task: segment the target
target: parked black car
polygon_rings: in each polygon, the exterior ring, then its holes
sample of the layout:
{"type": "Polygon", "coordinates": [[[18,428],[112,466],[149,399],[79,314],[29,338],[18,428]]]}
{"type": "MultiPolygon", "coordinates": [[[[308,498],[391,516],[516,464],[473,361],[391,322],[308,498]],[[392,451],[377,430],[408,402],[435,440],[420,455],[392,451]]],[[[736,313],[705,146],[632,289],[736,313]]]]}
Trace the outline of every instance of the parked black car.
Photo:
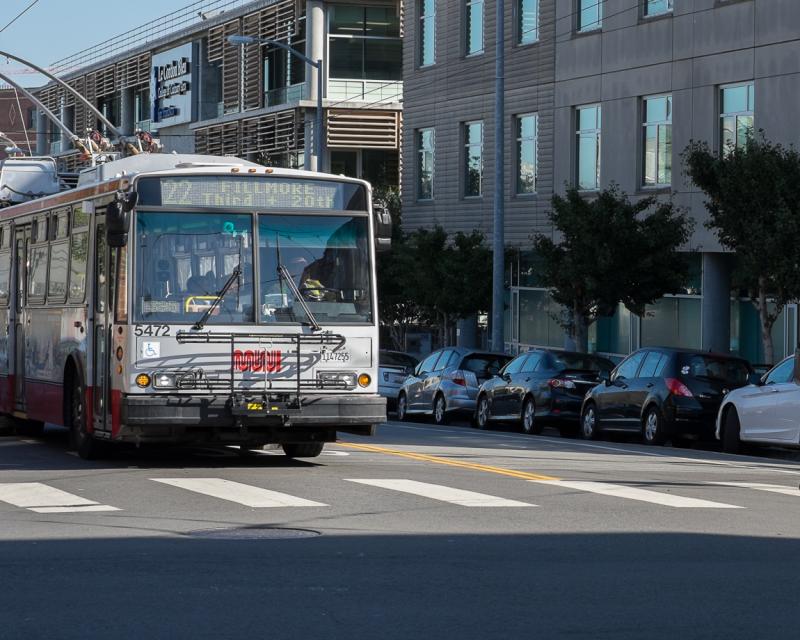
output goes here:
{"type": "Polygon", "coordinates": [[[713,436],[716,415],[724,397],[730,390],[746,385],[753,369],[746,360],[731,356],[684,349],[662,348],[643,348],[633,353],[619,364],[608,379],[590,391],[583,403],[580,432],[585,439],[595,439],[601,431],[628,431],[640,433],[647,444],[662,444],[668,439],[672,439],[674,444],[681,444],[687,440],[713,436]]]}
{"type": "Polygon", "coordinates": [[[474,422],[478,428],[487,429],[491,421],[520,421],[523,432],[535,434],[540,433],[545,423],[556,423],[563,429],[578,430],[582,400],[588,391],[600,381],[602,372],[608,376],[614,367],[612,362],[602,357],[585,354],[541,349],[535,349],[519,355],[502,369],[499,374],[483,383],[479,391],[474,422]]]}

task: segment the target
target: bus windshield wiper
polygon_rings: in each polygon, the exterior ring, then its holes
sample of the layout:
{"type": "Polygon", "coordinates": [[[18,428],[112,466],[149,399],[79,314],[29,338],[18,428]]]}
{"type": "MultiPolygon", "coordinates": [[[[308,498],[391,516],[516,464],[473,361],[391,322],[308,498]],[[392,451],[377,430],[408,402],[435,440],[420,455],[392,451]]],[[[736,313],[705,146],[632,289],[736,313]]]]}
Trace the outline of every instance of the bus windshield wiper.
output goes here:
{"type": "Polygon", "coordinates": [[[240,278],[242,271],[240,262],[236,266],[228,279],[220,291],[216,294],[216,298],[200,319],[195,324],[193,328],[196,330],[201,330],[213,312],[217,308],[235,280],[240,278]]]}
{"type": "Polygon", "coordinates": [[[279,264],[277,270],[279,277],[286,281],[293,293],[307,315],[313,331],[321,331],[322,329],[318,322],[303,298],[300,291],[287,269],[283,264],[279,264]]]}

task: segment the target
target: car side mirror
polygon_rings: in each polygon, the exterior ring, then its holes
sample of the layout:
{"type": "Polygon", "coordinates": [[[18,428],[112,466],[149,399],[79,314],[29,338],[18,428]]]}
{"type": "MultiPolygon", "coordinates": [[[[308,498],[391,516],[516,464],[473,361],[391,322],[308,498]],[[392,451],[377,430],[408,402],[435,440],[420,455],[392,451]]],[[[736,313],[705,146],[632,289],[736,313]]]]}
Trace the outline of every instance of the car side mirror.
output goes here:
{"type": "Polygon", "coordinates": [[[599,380],[607,385],[610,381],[610,372],[608,371],[603,370],[599,371],[598,376],[599,380]]]}
{"type": "Polygon", "coordinates": [[[748,384],[758,386],[763,385],[762,378],[759,374],[755,373],[751,373],[748,377],[748,384]]]}

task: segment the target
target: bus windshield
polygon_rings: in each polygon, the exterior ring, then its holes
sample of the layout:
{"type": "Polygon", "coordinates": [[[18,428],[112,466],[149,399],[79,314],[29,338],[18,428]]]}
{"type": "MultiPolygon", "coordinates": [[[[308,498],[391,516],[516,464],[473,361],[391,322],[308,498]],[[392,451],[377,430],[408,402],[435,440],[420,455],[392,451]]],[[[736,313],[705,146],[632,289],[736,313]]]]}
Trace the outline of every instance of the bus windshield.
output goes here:
{"type": "Polygon", "coordinates": [[[241,276],[233,284],[208,320],[208,324],[254,323],[253,286],[253,222],[250,214],[139,212],[137,218],[136,236],[137,262],[137,290],[135,296],[135,316],[138,322],[188,323],[198,321],[213,303],[237,266],[241,266],[241,276]]]}
{"type": "Polygon", "coordinates": [[[260,214],[254,230],[254,215],[217,212],[184,213],[139,211],[136,220],[136,283],[134,316],[137,322],[187,324],[199,321],[213,304],[238,265],[242,270],[207,319],[207,324],[280,323],[310,323],[306,307],[318,323],[371,323],[373,319],[368,220],[366,216],[332,215],[260,214]],[[291,287],[279,273],[279,265],[284,267],[296,285],[291,287]],[[254,273],[254,248],[258,246],[258,275],[254,273]],[[305,305],[296,299],[296,289],[305,305]]]}
{"type": "Polygon", "coordinates": [[[303,307],[295,298],[294,288],[300,293],[309,310],[320,323],[330,322],[357,323],[372,322],[372,300],[370,282],[370,264],[368,220],[363,216],[325,215],[289,215],[261,214],[258,223],[261,303],[260,310],[260,322],[304,322],[309,320],[303,307]],[[295,288],[288,285],[278,272],[279,266],[284,266],[296,284],[295,288]]]}

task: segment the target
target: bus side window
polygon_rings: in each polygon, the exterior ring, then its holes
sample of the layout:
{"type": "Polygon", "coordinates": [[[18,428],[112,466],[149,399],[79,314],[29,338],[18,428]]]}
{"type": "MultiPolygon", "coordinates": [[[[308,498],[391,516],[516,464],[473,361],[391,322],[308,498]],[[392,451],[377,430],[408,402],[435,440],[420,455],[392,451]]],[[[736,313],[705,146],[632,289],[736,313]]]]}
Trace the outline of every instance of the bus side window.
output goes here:
{"type": "Polygon", "coordinates": [[[68,245],[67,241],[59,241],[51,243],[50,250],[49,283],[48,284],[48,301],[61,303],[65,302],[66,298],[68,270],[68,245]]]}
{"type": "Polygon", "coordinates": [[[46,294],[48,263],[48,245],[32,247],[30,255],[30,269],[28,287],[28,299],[32,302],[43,302],[46,294]]]}
{"type": "Polygon", "coordinates": [[[85,293],[87,267],[88,245],[89,240],[87,231],[72,234],[70,251],[71,257],[69,276],[69,298],[70,302],[83,302],[85,293]]]}
{"type": "MultiPolygon", "coordinates": [[[[10,292],[11,255],[11,251],[0,252],[0,305],[7,306],[9,300],[10,292]]],[[[7,230],[4,231],[8,234],[7,230]]]]}

